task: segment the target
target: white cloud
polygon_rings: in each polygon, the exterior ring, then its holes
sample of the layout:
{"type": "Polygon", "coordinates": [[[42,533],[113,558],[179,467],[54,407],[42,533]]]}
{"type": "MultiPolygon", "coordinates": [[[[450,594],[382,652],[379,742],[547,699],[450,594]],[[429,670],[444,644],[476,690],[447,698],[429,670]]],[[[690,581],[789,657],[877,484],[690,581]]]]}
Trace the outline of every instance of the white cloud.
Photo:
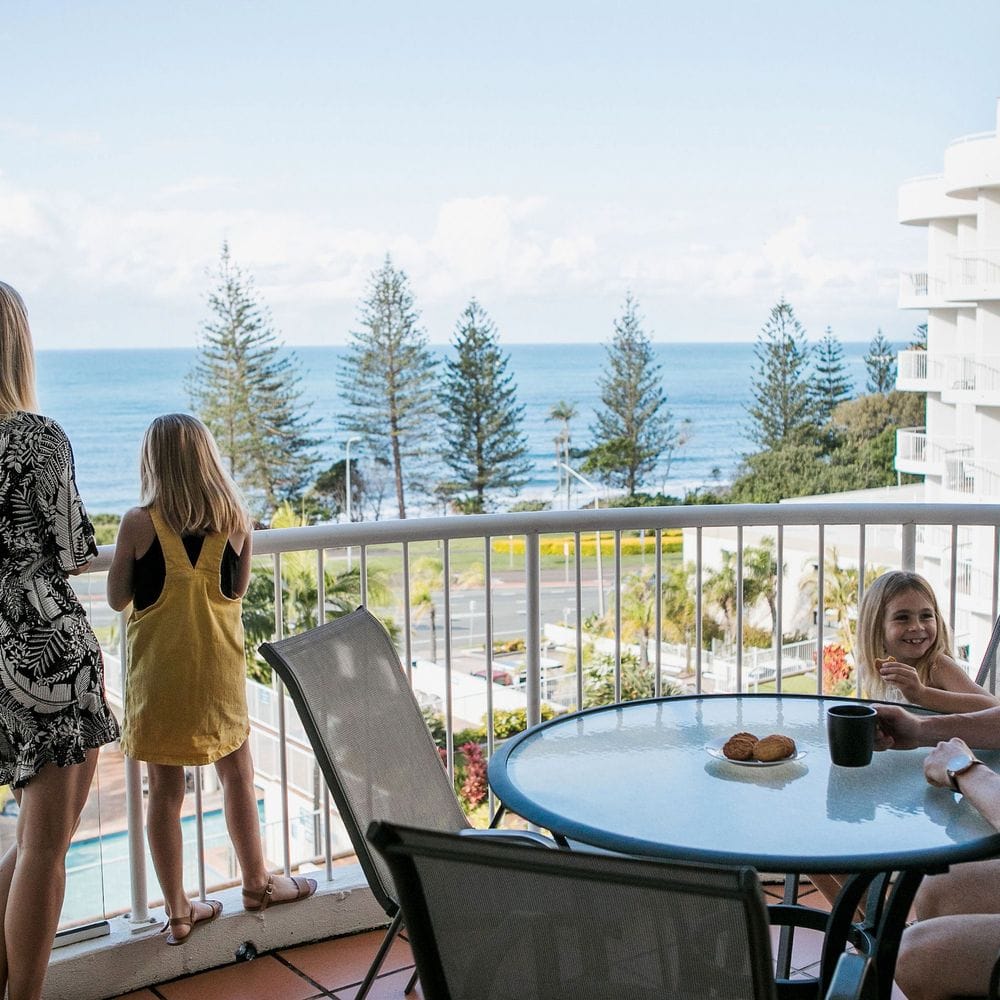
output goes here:
{"type": "Polygon", "coordinates": [[[364,292],[368,277],[387,251],[409,273],[418,303],[454,305],[476,294],[488,305],[508,299],[571,298],[582,302],[632,289],[640,299],[660,297],[710,310],[715,302],[768,302],[783,294],[795,304],[820,306],[847,299],[884,304],[892,293],[875,262],[821,249],[810,221],[802,216],[763,236],[704,219],[669,216],[661,224],[601,205],[585,213],[547,199],[494,196],[454,199],[441,205],[429,233],[341,227],[319,215],[257,208],[250,203],[238,209],[192,207],[192,201],[226,183],[225,178],[195,177],[164,188],[146,206],[90,202],[70,193],[55,194],[19,188],[0,175],[0,273],[29,291],[41,290],[55,297],[74,288],[186,308],[203,299],[223,239],[229,240],[237,263],[253,274],[267,303],[303,314],[332,305],[353,306],[364,292]]]}

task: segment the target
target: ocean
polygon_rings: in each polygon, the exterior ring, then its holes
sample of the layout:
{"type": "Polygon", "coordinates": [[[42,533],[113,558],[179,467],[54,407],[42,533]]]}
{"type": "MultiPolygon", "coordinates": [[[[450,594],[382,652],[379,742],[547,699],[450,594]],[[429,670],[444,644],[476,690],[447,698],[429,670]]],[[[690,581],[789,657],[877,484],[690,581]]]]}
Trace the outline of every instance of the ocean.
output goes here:
{"type": "MultiPolygon", "coordinates": [[[[40,351],[36,359],[41,410],[59,421],[70,437],[75,452],[78,485],[90,513],[121,513],[136,503],[138,488],[138,450],[145,427],[159,413],[190,409],[183,381],[197,358],[192,349],[40,351]]],[[[677,451],[668,470],[662,468],[646,483],[646,490],[682,497],[688,489],[731,479],[743,454],[751,450],[744,428],[755,363],[753,343],[664,343],[655,345],[671,413],[678,426],[685,420],[686,443],[677,451]]],[[[605,367],[606,348],[599,344],[504,344],[520,402],[525,406],[524,423],[532,465],[531,479],[521,492],[523,498],[554,499],[558,482],[554,443],[560,424],[547,419],[552,406],[563,399],[574,404],[579,415],[571,422],[572,447],[586,448],[600,399],[599,379],[605,367]]],[[[301,376],[302,403],[317,424],[314,434],[320,440],[321,468],[343,457],[346,435],[337,422],[344,409],[338,389],[346,347],[293,347],[301,376]]],[[[864,392],[866,343],[844,343],[845,362],[856,392],[864,392]]],[[[574,502],[589,502],[590,496],[584,488],[574,502]]],[[[436,352],[443,357],[448,349],[438,345],[436,352]]]]}

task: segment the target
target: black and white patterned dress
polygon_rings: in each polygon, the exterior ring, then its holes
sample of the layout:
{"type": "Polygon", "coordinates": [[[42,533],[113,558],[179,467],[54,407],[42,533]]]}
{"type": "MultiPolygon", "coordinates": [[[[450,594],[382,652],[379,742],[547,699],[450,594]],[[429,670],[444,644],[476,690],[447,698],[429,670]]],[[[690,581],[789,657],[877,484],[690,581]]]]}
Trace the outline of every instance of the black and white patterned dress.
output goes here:
{"type": "Polygon", "coordinates": [[[66,575],[96,555],[94,532],[77,491],[70,443],[57,423],[39,414],[17,412],[0,416],[0,784],[25,785],[48,761],[63,766],[83,761],[86,751],[117,739],[119,727],[104,698],[102,651],[66,575]]]}

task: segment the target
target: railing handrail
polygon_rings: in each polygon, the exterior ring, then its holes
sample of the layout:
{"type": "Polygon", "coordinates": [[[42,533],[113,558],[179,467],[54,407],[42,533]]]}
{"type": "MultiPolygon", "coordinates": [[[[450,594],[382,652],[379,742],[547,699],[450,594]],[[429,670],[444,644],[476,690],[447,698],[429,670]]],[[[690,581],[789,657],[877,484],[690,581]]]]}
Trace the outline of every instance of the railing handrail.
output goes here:
{"type": "MultiPolygon", "coordinates": [[[[803,501],[762,504],[679,505],[660,507],[629,507],[473,515],[455,515],[256,530],[253,538],[254,553],[260,555],[338,547],[456,539],[534,535],[580,531],[648,530],[678,528],[837,524],[952,524],[975,525],[1000,523],[1000,504],[978,505],[971,511],[968,504],[924,502],[887,503],[876,499],[869,501],[803,501]]],[[[101,546],[89,569],[94,573],[108,570],[115,546],[101,546]]]]}

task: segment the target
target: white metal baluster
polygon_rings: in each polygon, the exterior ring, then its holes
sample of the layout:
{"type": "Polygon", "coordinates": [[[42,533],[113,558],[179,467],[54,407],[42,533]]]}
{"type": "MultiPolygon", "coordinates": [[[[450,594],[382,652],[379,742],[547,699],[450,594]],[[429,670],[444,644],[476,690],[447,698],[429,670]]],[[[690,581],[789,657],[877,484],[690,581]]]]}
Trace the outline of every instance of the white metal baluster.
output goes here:
{"type": "Polygon", "coordinates": [[[583,708],[583,635],[582,612],[582,574],[581,533],[577,530],[574,534],[575,570],[575,628],[576,650],[576,706],[578,710],[583,708]]]}
{"type": "MultiPolygon", "coordinates": [[[[332,852],[332,831],[329,787],[321,774],[320,778],[322,811],[323,849],[326,880],[331,881],[333,877],[332,852]]],[[[325,604],[326,600],[325,587],[325,551],[321,546],[317,551],[317,622],[321,625],[325,623],[325,604]]],[[[318,765],[314,761],[314,765],[318,770],[318,765]]]]}
{"type": "Polygon", "coordinates": [[[402,546],[403,598],[404,633],[405,670],[408,681],[412,685],[413,654],[412,649],[412,624],[410,590],[409,543],[404,541],[402,546]]]}
{"type": "MultiPolygon", "coordinates": [[[[863,599],[866,587],[866,525],[862,523],[859,527],[858,589],[857,606],[859,610],[863,599]]],[[[862,672],[856,663],[855,667],[856,675],[856,694],[859,698],[863,696],[862,685],[862,672]]]]}
{"type": "Polygon", "coordinates": [[[817,691],[818,695],[823,695],[824,665],[823,661],[824,639],[825,604],[825,527],[821,522],[818,526],[818,550],[817,625],[816,653],[817,661],[817,691]]]}
{"type": "MultiPolygon", "coordinates": [[[[484,646],[487,664],[486,726],[487,744],[487,759],[491,758],[494,751],[495,737],[493,695],[494,662],[493,657],[493,610],[492,587],[491,538],[487,535],[484,539],[484,613],[485,617],[484,638],[484,646]]],[[[492,788],[488,788],[488,807],[491,821],[496,811],[496,804],[492,788]]]]}
{"type": "Polygon", "coordinates": [[[784,593],[784,526],[780,524],[777,528],[776,557],[776,578],[775,615],[776,619],[775,654],[776,692],[780,695],[782,691],[783,679],[783,615],[784,593]]]}
{"type": "Polygon", "coordinates": [[[901,569],[908,572],[914,572],[916,561],[916,523],[912,521],[901,523],[901,569]]]}
{"type": "Polygon", "coordinates": [[[655,570],[654,574],[655,584],[654,596],[655,606],[655,668],[654,693],[656,697],[660,697],[662,693],[662,548],[661,540],[662,532],[658,527],[654,532],[655,556],[655,570]]]}
{"type": "Polygon", "coordinates": [[[444,640],[445,666],[445,696],[446,762],[449,776],[454,778],[453,713],[452,669],[452,630],[451,597],[450,540],[443,540],[443,589],[445,632],[444,640]]]}
{"type": "Polygon", "coordinates": [[[735,598],[736,612],[736,691],[743,692],[743,649],[744,627],[744,562],[743,539],[743,525],[738,525],[737,530],[737,557],[735,598]]]}
{"type": "Polygon", "coordinates": [[[194,785],[197,871],[199,890],[199,899],[203,901],[206,899],[206,884],[203,800],[202,789],[202,767],[196,766],[192,770],[194,785]]]}
{"type": "Polygon", "coordinates": [[[621,531],[617,530],[614,533],[614,582],[616,598],[615,607],[614,684],[614,702],[619,704],[622,700],[622,591],[621,564],[621,531]]]}
{"type": "Polygon", "coordinates": [[[958,544],[958,523],[952,525],[951,532],[951,586],[949,598],[949,624],[953,635],[955,630],[957,595],[957,566],[958,544]]]}
{"type": "Polygon", "coordinates": [[[367,570],[368,556],[367,557],[368,547],[366,543],[360,547],[360,560],[359,564],[360,576],[360,592],[361,602],[363,606],[367,607],[368,601],[368,574],[367,570]]]}
{"type": "Polygon", "coordinates": [[[540,617],[540,556],[539,535],[530,532],[525,538],[526,635],[527,723],[529,727],[538,724],[541,720],[540,648],[541,640],[540,617]]]}
{"type": "Polygon", "coordinates": [[[696,618],[695,628],[696,638],[696,690],[697,694],[702,694],[703,672],[703,533],[702,526],[697,526],[696,532],[695,602],[696,618]]]}
{"type": "MultiPolygon", "coordinates": [[[[278,713],[279,772],[281,792],[283,864],[285,876],[290,874],[290,822],[288,794],[287,731],[286,727],[285,690],[280,677],[275,676],[278,713]]],[[[273,554],[275,625],[275,638],[279,640],[284,637],[283,599],[281,564],[281,552],[273,554]]]]}

